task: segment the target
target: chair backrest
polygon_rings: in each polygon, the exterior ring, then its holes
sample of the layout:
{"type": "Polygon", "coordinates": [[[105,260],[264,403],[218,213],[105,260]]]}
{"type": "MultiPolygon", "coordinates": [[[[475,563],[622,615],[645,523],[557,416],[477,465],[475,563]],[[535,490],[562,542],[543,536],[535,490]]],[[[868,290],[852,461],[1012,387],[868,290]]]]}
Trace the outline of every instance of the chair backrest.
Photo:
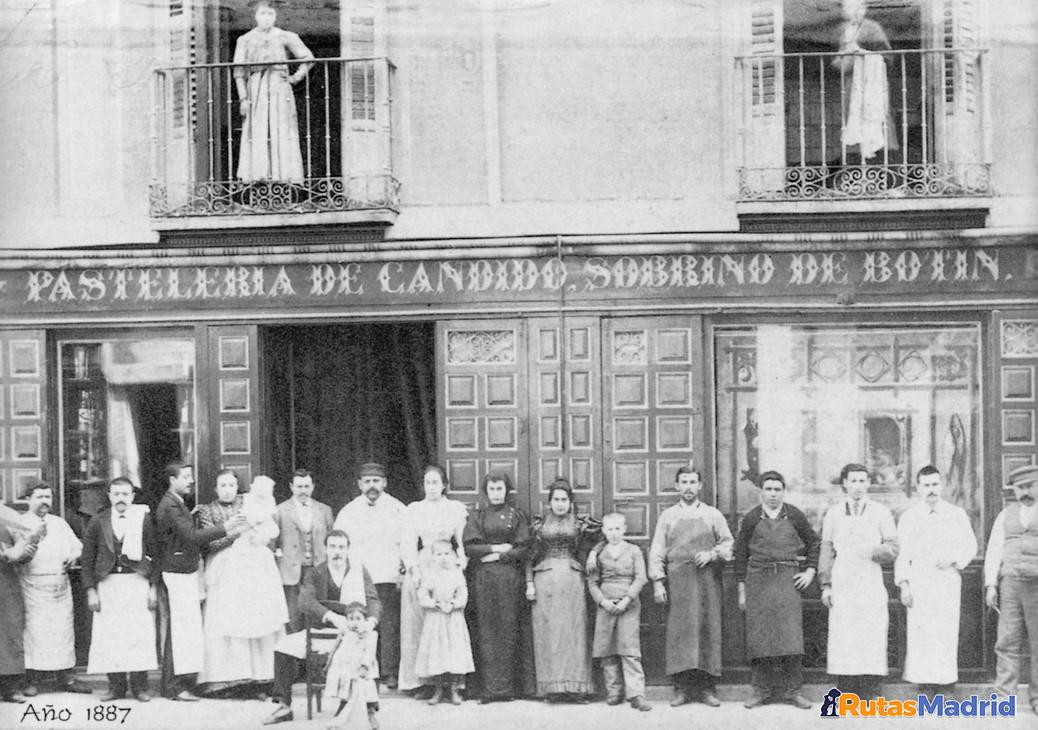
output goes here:
{"type": "Polygon", "coordinates": [[[338,630],[333,628],[307,628],[306,633],[306,667],[308,682],[313,685],[322,685],[325,679],[327,662],[330,654],[338,640],[339,634],[338,630]]]}

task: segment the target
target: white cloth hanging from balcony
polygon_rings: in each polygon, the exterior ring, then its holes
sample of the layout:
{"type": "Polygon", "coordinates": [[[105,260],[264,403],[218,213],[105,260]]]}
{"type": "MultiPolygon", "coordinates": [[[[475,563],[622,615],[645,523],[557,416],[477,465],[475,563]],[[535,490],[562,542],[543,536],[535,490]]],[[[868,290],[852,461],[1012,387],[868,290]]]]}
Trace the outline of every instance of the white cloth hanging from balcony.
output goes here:
{"type": "Polygon", "coordinates": [[[888,82],[885,61],[881,54],[857,54],[853,61],[851,85],[842,136],[843,147],[858,145],[863,162],[883,149],[894,150],[899,148],[890,111],[888,82]]]}

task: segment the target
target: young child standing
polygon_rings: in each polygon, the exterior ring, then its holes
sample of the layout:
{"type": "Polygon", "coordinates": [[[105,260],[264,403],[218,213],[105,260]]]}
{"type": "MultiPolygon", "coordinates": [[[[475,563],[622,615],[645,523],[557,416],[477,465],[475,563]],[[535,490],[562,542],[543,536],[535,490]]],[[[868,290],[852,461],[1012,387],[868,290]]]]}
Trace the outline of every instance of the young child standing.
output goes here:
{"type": "Polygon", "coordinates": [[[446,690],[452,704],[459,705],[462,701],[458,688],[463,675],[474,671],[470,638],[464,615],[468,596],[465,579],[450,543],[440,539],[430,546],[433,562],[431,569],[423,573],[418,591],[418,600],[425,613],[415,666],[416,675],[433,678],[436,690],[427,703],[434,705],[442,701],[446,690]]]}
{"type": "MultiPolygon", "coordinates": [[[[325,690],[330,697],[338,697],[340,701],[339,713],[348,704],[366,703],[369,730],[378,730],[379,724],[376,715],[378,708],[378,691],[375,679],[379,673],[376,656],[378,632],[370,628],[364,604],[350,603],[345,607],[346,631],[341,634],[337,647],[329,659],[325,690]]],[[[350,721],[354,714],[349,709],[343,721],[343,728],[355,726],[350,721]]],[[[330,726],[329,730],[339,730],[337,726],[330,726]]]]}
{"type": "Polygon", "coordinates": [[[616,705],[624,701],[624,694],[632,707],[642,712],[653,709],[644,699],[645,683],[640,651],[640,593],[647,581],[645,562],[642,552],[638,547],[624,540],[626,521],[624,515],[613,512],[605,515],[602,520],[602,531],[606,541],[598,545],[589,555],[586,568],[589,591],[598,608],[596,618],[592,656],[600,660],[607,692],[607,704],[616,705]]]}

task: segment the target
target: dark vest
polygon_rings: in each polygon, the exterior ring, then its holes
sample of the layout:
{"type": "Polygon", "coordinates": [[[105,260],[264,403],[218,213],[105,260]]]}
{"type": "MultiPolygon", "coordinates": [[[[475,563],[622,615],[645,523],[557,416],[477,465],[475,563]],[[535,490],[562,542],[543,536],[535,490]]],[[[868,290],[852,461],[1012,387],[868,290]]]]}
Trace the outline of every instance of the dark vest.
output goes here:
{"type": "Polygon", "coordinates": [[[1007,507],[1005,512],[1004,527],[1005,540],[1000,575],[1016,578],[1038,579],[1038,519],[1034,519],[1026,529],[1020,521],[1020,505],[1016,503],[1007,507]]]}

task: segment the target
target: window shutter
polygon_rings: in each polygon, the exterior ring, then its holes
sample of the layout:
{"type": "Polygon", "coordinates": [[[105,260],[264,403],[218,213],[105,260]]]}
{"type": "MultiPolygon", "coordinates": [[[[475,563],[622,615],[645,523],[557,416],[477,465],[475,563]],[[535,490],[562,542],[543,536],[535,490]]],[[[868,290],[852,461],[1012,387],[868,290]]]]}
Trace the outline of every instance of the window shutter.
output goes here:
{"type": "Polygon", "coordinates": [[[742,69],[743,103],[748,126],[744,143],[744,168],[757,171],[743,178],[743,186],[749,185],[756,192],[782,189],[785,177],[785,154],[783,64],[782,58],[783,12],[781,0],[750,0],[748,23],[749,54],[742,69]]]}
{"type": "Polygon", "coordinates": [[[931,72],[931,102],[933,106],[935,139],[933,156],[936,162],[947,165],[946,174],[948,182],[970,190],[987,188],[988,183],[984,152],[984,135],[982,125],[983,96],[981,55],[977,50],[982,44],[979,21],[979,10],[976,0],[940,0],[934,3],[934,14],[931,20],[933,39],[931,46],[941,52],[928,66],[931,72]]]}
{"type": "MultiPolygon", "coordinates": [[[[343,130],[343,175],[348,178],[352,197],[367,195],[366,188],[372,176],[386,174],[389,169],[388,67],[383,60],[366,60],[348,63],[344,71],[343,130]]],[[[385,18],[384,4],[369,0],[350,0],[342,3],[341,34],[344,57],[355,59],[380,59],[385,56],[384,28],[385,18]]]]}

